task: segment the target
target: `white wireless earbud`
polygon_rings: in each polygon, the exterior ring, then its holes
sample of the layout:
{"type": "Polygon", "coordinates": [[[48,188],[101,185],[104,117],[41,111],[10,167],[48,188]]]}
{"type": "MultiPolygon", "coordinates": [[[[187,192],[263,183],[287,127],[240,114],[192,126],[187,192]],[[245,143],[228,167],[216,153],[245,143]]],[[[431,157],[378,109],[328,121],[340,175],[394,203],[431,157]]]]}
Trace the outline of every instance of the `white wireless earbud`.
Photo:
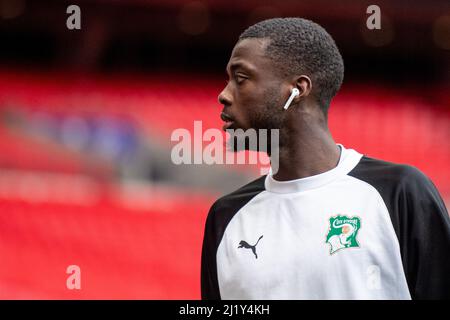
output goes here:
{"type": "Polygon", "coordinates": [[[293,88],[291,91],[291,94],[286,103],[284,106],[284,109],[287,110],[292,102],[294,98],[300,94],[300,92],[297,88],[293,88]]]}

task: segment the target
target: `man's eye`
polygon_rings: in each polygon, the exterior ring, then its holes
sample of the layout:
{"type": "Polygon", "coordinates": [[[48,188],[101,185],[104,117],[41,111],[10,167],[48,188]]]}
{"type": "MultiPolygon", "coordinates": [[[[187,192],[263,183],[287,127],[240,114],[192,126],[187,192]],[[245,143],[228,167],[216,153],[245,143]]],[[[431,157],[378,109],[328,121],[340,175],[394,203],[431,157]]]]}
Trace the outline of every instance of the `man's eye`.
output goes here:
{"type": "Polygon", "coordinates": [[[246,77],[238,74],[236,75],[235,76],[236,81],[239,85],[240,84],[246,80],[248,78],[246,77]]]}

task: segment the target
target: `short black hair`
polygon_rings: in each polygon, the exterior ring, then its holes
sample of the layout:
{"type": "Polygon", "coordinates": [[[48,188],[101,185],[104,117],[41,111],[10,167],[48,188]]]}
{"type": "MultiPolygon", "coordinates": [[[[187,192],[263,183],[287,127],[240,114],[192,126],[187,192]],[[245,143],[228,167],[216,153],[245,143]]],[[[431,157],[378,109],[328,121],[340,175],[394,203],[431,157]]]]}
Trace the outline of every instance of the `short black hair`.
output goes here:
{"type": "Polygon", "coordinates": [[[266,49],[266,53],[273,61],[278,69],[286,76],[298,74],[305,74],[311,78],[313,85],[312,92],[326,116],[331,100],[339,89],[342,83],[344,75],[344,65],[342,57],[333,39],[324,28],[316,23],[306,19],[300,18],[274,18],[259,22],[249,27],[240,35],[239,40],[250,38],[268,38],[270,41],[266,49]]]}

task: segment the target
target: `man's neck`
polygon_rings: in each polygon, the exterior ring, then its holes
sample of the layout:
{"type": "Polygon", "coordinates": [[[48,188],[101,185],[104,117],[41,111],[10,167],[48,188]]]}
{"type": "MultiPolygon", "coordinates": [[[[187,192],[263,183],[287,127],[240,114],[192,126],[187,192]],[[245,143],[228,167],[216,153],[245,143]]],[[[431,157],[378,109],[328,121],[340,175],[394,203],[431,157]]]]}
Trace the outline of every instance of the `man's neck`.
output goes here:
{"type": "Polygon", "coordinates": [[[297,179],[319,174],[330,170],[336,167],[340,158],[340,149],[336,144],[326,126],[313,125],[308,121],[303,121],[303,123],[285,129],[290,135],[283,134],[279,138],[284,140],[280,142],[278,171],[274,174],[273,179],[280,181],[285,181],[297,179]]]}

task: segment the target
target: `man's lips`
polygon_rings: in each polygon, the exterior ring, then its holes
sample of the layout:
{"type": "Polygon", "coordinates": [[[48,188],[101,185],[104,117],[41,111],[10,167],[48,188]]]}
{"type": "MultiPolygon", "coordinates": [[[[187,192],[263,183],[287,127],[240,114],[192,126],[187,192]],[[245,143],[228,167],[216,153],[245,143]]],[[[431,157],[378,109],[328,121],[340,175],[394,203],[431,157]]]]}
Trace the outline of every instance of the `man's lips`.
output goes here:
{"type": "Polygon", "coordinates": [[[229,128],[234,124],[234,119],[229,115],[223,112],[222,112],[220,116],[221,118],[225,123],[223,126],[223,129],[224,131],[229,128]]]}

